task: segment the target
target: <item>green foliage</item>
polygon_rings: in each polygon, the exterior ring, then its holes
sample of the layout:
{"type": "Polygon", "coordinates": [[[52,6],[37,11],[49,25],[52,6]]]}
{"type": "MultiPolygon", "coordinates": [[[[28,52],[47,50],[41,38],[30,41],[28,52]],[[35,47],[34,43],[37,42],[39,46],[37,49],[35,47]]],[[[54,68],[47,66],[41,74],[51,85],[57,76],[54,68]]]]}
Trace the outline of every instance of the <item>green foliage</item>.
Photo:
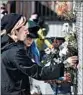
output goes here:
{"type": "Polygon", "coordinates": [[[65,39],[68,43],[68,48],[73,51],[70,52],[74,51],[78,51],[77,41],[76,34],[75,33],[72,33],[68,34],[65,38],[65,39]]]}

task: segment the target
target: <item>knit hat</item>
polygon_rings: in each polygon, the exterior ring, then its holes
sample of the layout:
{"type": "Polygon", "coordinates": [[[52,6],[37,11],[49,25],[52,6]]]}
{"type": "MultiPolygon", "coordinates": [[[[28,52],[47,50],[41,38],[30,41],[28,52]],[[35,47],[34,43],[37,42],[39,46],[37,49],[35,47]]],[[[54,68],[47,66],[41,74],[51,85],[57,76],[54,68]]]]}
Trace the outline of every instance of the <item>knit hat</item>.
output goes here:
{"type": "Polygon", "coordinates": [[[8,14],[4,16],[1,20],[1,30],[5,29],[6,31],[6,33],[10,33],[13,28],[18,21],[21,17],[22,15],[17,14],[13,13],[9,14],[8,14]]]}
{"type": "Polygon", "coordinates": [[[38,33],[39,28],[40,29],[39,25],[35,22],[30,20],[28,20],[28,27],[29,33],[28,37],[34,38],[38,38],[39,37],[37,31],[38,33]]]}

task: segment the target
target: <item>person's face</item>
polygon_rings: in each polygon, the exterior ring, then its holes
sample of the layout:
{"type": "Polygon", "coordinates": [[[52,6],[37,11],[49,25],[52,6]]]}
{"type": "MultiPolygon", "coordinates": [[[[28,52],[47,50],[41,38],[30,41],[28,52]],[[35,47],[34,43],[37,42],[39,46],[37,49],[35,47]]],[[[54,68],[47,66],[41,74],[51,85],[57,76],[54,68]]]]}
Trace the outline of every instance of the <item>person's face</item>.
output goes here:
{"type": "Polygon", "coordinates": [[[54,44],[53,42],[54,47],[58,48],[62,43],[62,40],[54,40],[54,44]]]}
{"type": "Polygon", "coordinates": [[[19,30],[17,34],[17,36],[18,40],[23,41],[24,41],[29,33],[28,28],[27,26],[22,26],[19,30]]]}
{"type": "Polygon", "coordinates": [[[24,44],[28,47],[30,47],[31,46],[33,42],[33,38],[27,37],[24,42],[24,44]]]}
{"type": "Polygon", "coordinates": [[[60,44],[59,41],[60,40],[54,40],[53,45],[55,48],[58,48],[60,44]]]}

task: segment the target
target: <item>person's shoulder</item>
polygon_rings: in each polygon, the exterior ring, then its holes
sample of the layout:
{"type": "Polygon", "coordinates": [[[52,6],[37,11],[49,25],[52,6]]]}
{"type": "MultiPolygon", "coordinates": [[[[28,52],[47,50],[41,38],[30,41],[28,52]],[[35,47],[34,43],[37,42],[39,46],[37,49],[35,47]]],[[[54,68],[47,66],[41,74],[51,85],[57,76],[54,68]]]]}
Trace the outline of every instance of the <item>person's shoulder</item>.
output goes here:
{"type": "Polygon", "coordinates": [[[17,51],[21,49],[24,49],[24,45],[25,46],[23,42],[14,42],[9,45],[8,46],[9,51],[10,50],[17,51]]]}
{"type": "Polygon", "coordinates": [[[9,54],[11,54],[11,56],[17,56],[15,55],[25,53],[25,49],[23,44],[18,42],[15,42],[11,44],[8,48],[9,48],[7,52],[9,54]]]}
{"type": "Polygon", "coordinates": [[[20,49],[24,49],[25,45],[22,41],[17,41],[19,42],[15,43],[15,46],[20,49]]]}

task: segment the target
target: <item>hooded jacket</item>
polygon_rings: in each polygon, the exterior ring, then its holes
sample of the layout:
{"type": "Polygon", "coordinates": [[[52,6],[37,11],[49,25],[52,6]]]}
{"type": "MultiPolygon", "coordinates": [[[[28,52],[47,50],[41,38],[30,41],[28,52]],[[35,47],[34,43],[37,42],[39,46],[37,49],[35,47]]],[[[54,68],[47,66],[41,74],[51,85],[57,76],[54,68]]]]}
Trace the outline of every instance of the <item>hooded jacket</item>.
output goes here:
{"type": "Polygon", "coordinates": [[[40,67],[37,68],[38,65],[35,65],[27,55],[26,57],[26,53],[24,49],[24,45],[23,42],[18,42],[16,43],[12,41],[12,43],[9,43],[4,40],[4,41],[1,42],[6,44],[2,46],[2,50],[1,59],[2,60],[1,65],[1,95],[27,95],[26,92],[26,90],[29,94],[30,90],[29,80],[28,76],[30,76],[34,77],[38,79],[41,78],[38,75],[38,70],[39,72],[38,68],[41,70],[41,67],[40,67]]]}
{"type": "Polygon", "coordinates": [[[15,41],[11,40],[13,39],[8,36],[9,35],[3,34],[5,35],[1,36],[1,54],[4,50],[5,51],[6,48],[5,47],[9,45],[11,43],[15,41]]]}
{"type": "MultiPolygon", "coordinates": [[[[37,64],[33,63],[29,57],[27,56],[27,52],[26,52],[24,43],[19,41],[16,43],[12,41],[13,42],[9,43],[10,41],[9,39],[9,42],[4,41],[6,42],[5,43],[2,48],[1,61],[1,95],[30,95],[30,90],[29,77],[27,76],[30,76],[36,79],[40,80],[49,79],[49,78],[51,79],[55,79],[61,76],[62,76],[63,72],[62,72],[64,68],[61,68],[64,66],[59,67],[59,68],[53,65],[52,64],[53,68],[52,68],[49,66],[48,66],[44,68],[43,66],[43,68],[37,64]],[[48,75],[49,73],[49,77],[48,75]]],[[[4,43],[3,39],[2,42],[3,43],[4,43]]]]}

